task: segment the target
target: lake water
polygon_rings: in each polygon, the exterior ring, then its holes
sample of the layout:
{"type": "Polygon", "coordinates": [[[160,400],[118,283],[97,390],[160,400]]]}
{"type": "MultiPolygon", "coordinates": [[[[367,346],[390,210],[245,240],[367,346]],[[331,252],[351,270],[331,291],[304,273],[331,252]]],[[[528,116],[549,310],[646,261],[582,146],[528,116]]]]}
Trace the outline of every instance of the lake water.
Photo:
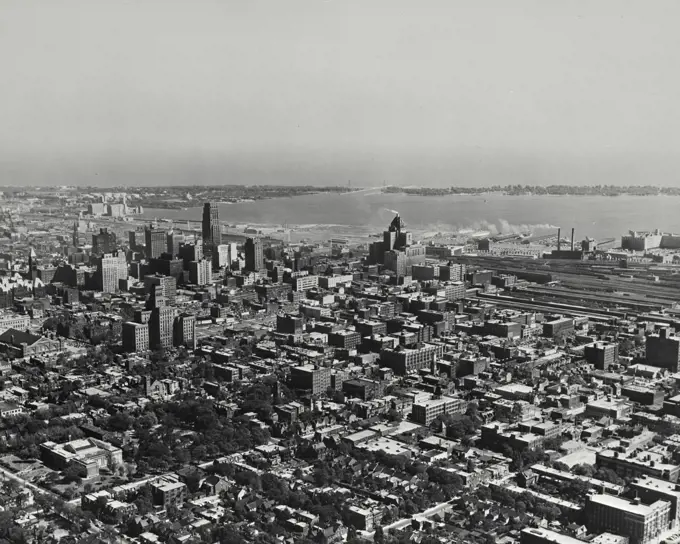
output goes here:
{"type": "MultiPolygon", "coordinates": [[[[219,218],[228,224],[279,225],[348,225],[381,229],[386,226],[394,215],[393,211],[399,211],[407,226],[420,230],[450,230],[471,229],[505,233],[530,230],[540,232],[561,227],[563,236],[569,236],[571,227],[575,228],[577,240],[589,236],[599,239],[619,236],[630,230],[649,230],[657,228],[669,232],[680,232],[680,197],[656,196],[645,197],[627,196],[612,197],[574,196],[507,196],[502,194],[426,197],[382,193],[376,190],[344,194],[318,194],[221,205],[219,218]]],[[[145,216],[181,220],[201,220],[202,207],[183,210],[146,210],[145,216]]]]}

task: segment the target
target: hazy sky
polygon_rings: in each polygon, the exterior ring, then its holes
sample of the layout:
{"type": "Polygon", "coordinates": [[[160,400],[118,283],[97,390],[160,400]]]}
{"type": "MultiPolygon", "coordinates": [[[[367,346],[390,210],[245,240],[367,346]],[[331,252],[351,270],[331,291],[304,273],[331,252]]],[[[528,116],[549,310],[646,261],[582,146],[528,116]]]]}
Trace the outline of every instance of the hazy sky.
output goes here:
{"type": "Polygon", "coordinates": [[[596,183],[680,185],[680,1],[576,0],[241,0],[0,0],[0,185],[43,184],[316,183],[462,185],[521,183],[596,183]]]}

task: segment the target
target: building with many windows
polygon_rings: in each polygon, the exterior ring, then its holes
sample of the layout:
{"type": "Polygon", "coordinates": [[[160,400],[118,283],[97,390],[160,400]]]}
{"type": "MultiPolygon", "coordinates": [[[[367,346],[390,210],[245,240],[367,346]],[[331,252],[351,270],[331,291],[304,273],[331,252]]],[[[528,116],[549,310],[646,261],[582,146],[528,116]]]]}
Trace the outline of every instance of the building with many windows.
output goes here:
{"type": "Polygon", "coordinates": [[[202,221],[202,236],[204,244],[212,251],[219,245],[221,244],[221,231],[219,221],[219,213],[218,206],[216,203],[204,202],[202,221]]]}
{"type": "Polygon", "coordinates": [[[322,367],[316,367],[310,364],[291,368],[291,383],[294,388],[298,389],[309,390],[314,394],[318,394],[325,393],[331,384],[331,369],[322,367]]]}
{"type": "Polygon", "coordinates": [[[56,470],[63,470],[70,466],[75,466],[83,477],[90,477],[97,476],[102,468],[112,469],[122,465],[123,461],[121,449],[101,440],[86,438],[59,444],[49,441],[40,445],[41,458],[46,465],[56,470]]]}
{"type": "Polygon", "coordinates": [[[175,314],[175,310],[167,306],[160,306],[152,309],[151,317],[149,323],[149,341],[151,349],[157,349],[161,348],[166,349],[173,347],[173,329],[175,314]]]}
{"type": "Polygon", "coordinates": [[[119,281],[124,280],[128,278],[128,265],[125,254],[121,251],[115,253],[102,255],[98,260],[98,266],[97,270],[98,278],[102,291],[106,293],[115,293],[119,291],[119,281]]]}
{"type": "Polygon", "coordinates": [[[607,531],[628,536],[630,544],[646,544],[657,540],[661,534],[670,528],[670,501],[659,500],[649,505],[642,504],[640,499],[630,500],[607,494],[592,494],[587,497],[585,510],[587,527],[590,531],[597,532],[607,531]]]}
{"type": "Polygon", "coordinates": [[[175,318],[174,329],[174,346],[184,346],[190,349],[196,349],[196,320],[195,316],[188,314],[181,314],[175,318]]]}
{"type": "Polygon", "coordinates": [[[97,255],[112,253],[118,249],[116,233],[110,231],[106,228],[100,228],[100,233],[92,235],[92,254],[97,255]]]}
{"type": "Polygon", "coordinates": [[[5,313],[0,313],[0,332],[11,328],[19,330],[25,330],[29,328],[31,321],[29,315],[17,314],[11,312],[5,313]]]}
{"type": "Polygon", "coordinates": [[[244,247],[245,259],[245,269],[248,271],[258,271],[264,268],[264,257],[262,241],[258,238],[248,238],[245,243],[244,247]]]}
{"type": "Polygon", "coordinates": [[[393,349],[386,349],[381,351],[380,357],[384,365],[393,369],[396,374],[403,375],[414,373],[424,368],[430,368],[433,362],[443,354],[443,347],[439,345],[428,344],[424,344],[414,348],[410,348],[400,345],[393,349]]]}
{"type": "Polygon", "coordinates": [[[161,257],[160,256],[167,251],[167,234],[165,230],[156,228],[150,225],[151,226],[145,227],[145,237],[146,255],[148,259],[161,257]]]}
{"type": "Polygon", "coordinates": [[[445,414],[463,414],[467,409],[467,402],[463,399],[446,396],[434,396],[429,399],[414,401],[412,409],[412,420],[416,423],[429,426],[438,416],[445,414]]]}
{"type": "Polygon", "coordinates": [[[646,339],[646,354],[647,364],[654,366],[668,369],[672,372],[678,372],[680,365],[680,337],[669,333],[667,329],[662,329],[656,334],[648,335],[646,339]]]}
{"type": "Polygon", "coordinates": [[[150,346],[149,341],[149,327],[148,323],[126,322],[122,324],[122,338],[123,348],[125,352],[132,353],[148,350],[150,346]]]}
{"type": "Polygon", "coordinates": [[[191,261],[189,264],[189,277],[190,283],[200,286],[203,286],[212,283],[212,269],[211,262],[207,259],[202,259],[199,261],[191,261]]]}
{"type": "Polygon", "coordinates": [[[176,278],[172,276],[157,274],[149,275],[144,277],[144,283],[147,290],[149,290],[154,286],[160,286],[161,290],[161,294],[166,300],[169,305],[175,304],[176,299],[177,287],[176,278]]]}

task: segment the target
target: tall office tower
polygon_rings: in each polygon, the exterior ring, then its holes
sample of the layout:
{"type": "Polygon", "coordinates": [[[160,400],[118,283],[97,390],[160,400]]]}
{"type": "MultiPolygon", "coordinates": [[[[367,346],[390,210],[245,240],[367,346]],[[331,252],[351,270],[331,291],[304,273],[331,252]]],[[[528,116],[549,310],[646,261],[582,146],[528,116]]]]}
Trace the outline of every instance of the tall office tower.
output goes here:
{"type": "Polygon", "coordinates": [[[160,286],[162,295],[167,301],[169,305],[173,305],[176,301],[177,285],[176,278],[172,276],[168,275],[155,274],[145,276],[144,279],[145,288],[150,291],[153,286],[160,286]]]}
{"type": "Polygon", "coordinates": [[[202,225],[202,237],[205,245],[211,250],[221,243],[221,232],[219,222],[219,216],[218,207],[216,203],[205,202],[203,210],[202,225]]]}
{"type": "Polygon", "coordinates": [[[167,245],[166,252],[174,258],[179,254],[180,244],[185,243],[185,238],[184,234],[177,233],[172,229],[167,235],[167,245]]]}
{"type": "Polygon", "coordinates": [[[166,252],[167,244],[166,231],[154,227],[150,225],[149,227],[145,227],[145,234],[146,254],[147,258],[155,258],[159,257],[166,252]]]}
{"type": "Polygon", "coordinates": [[[680,369],[680,336],[670,333],[669,329],[659,329],[658,334],[651,334],[647,336],[646,343],[646,360],[649,365],[668,369],[672,372],[678,372],[680,369]]]}
{"type": "Polygon", "coordinates": [[[200,261],[191,261],[189,264],[189,277],[190,283],[200,286],[206,285],[212,283],[212,270],[211,261],[202,258],[200,261]]]}
{"type": "Polygon", "coordinates": [[[166,276],[174,276],[177,285],[183,282],[184,264],[181,259],[170,259],[167,253],[163,257],[149,260],[149,269],[151,274],[158,274],[166,276]]]}
{"type": "Polygon", "coordinates": [[[189,270],[189,263],[193,261],[199,261],[203,259],[204,252],[203,251],[203,244],[201,240],[197,240],[195,243],[184,243],[180,245],[180,256],[183,261],[185,270],[189,270]]]}
{"type": "Polygon", "coordinates": [[[224,267],[230,268],[232,262],[237,259],[237,247],[235,243],[230,243],[228,244],[222,244],[218,245],[216,251],[213,252],[213,268],[218,269],[224,267]]]}
{"type": "Polygon", "coordinates": [[[133,231],[128,231],[128,244],[131,250],[134,251],[138,248],[137,238],[136,234],[137,235],[136,231],[132,230],[133,231]]]}
{"type": "Polygon", "coordinates": [[[109,232],[107,228],[100,228],[100,233],[92,235],[92,254],[99,255],[116,251],[117,247],[117,238],[114,232],[109,232]]]}
{"type": "Polygon", "coordinates": [[[132,353],[149,350],[149,327],[148,323],[126,322],[122,326],[122,338],[123,350],[128,353],[132,353]]]}
{"type": "Polygon", "coordinates": [[[166,306],[161,306],[152,309],[149,324],[149,333],[150,347],[153,349],[164,349],[171,348],[173,344],[173,328],[175,311],[172,307],[166,306]]]}
{"type": "Polygon", "coordinates": [[[181,314],[175,319],[174,328],[174,346],[184,346],[190,349],[196,349],[196,320],[195,316],[188,314],[181,314]]]}
{"type": "Polygon", "coordinates": [[[154,309],[168,306],[168,302],[167,298],[163,294],[163,287],[160,285],[151,285],[149,296],[146,302],[146,309],[151,311],[154,309]]]}
{"type": "Polygon", "coordinates": [[[121,251],[114,253],[108,253],[101,256],[98,260],[98,269],[97,271],[99,283],[103,292],[108,293],[115,293],[119,291],[119,280],[128,278],[128,265],[125,254],[121,251]]]}
{"type": "Polygon", "coordinates": [[[78,223],[74,221],[72,232],[72,243],[73,247],[79,247],[79,242],[78,223]]]}
{"type": "Polygon", "coordinates": [[[31,247],[30,250],[28,257],[28,264],[29,272],[37,268],[37,255],[33,247],[31,247]]]}
{"type": "Polygon", "coordinates": [[[257,271],[264,268],[264,261],[262,241],[258,238],[248,238],[245,243],[244,249],[245,255],[245,268],[249,271],[257,271]]]}

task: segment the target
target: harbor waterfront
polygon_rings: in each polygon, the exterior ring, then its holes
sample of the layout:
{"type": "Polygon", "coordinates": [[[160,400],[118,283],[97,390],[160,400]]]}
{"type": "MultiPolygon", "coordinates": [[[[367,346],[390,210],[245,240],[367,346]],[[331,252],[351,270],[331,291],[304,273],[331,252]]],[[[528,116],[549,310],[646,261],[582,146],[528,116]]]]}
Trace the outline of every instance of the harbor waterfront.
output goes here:
{"type": "MultiPolygon", "coordinates": [[[[616,237],[631,230],[645,230],[657,228],[670,232],[680,232],[680,197],[662,196],[511,196],[499,194],[478,195],[416,196],[382,193],[380,189],[342,194],[317,194],[220,205],[220,218],[228,224],[279,225],[341,225],[365,227],[366,231],[377,230],[393,215],[391,210],[396,210],[409,219],[409,226],[416,231],[488,230],[491,234],[530,231],[538,233],[554,229],[559,226],[576,228],[578,238],[588,236],[598,239],[616,237]]],[[[145,209],[144,218],[201,221],[202,207],[191,207],[181,210],[145,209]]]]}

